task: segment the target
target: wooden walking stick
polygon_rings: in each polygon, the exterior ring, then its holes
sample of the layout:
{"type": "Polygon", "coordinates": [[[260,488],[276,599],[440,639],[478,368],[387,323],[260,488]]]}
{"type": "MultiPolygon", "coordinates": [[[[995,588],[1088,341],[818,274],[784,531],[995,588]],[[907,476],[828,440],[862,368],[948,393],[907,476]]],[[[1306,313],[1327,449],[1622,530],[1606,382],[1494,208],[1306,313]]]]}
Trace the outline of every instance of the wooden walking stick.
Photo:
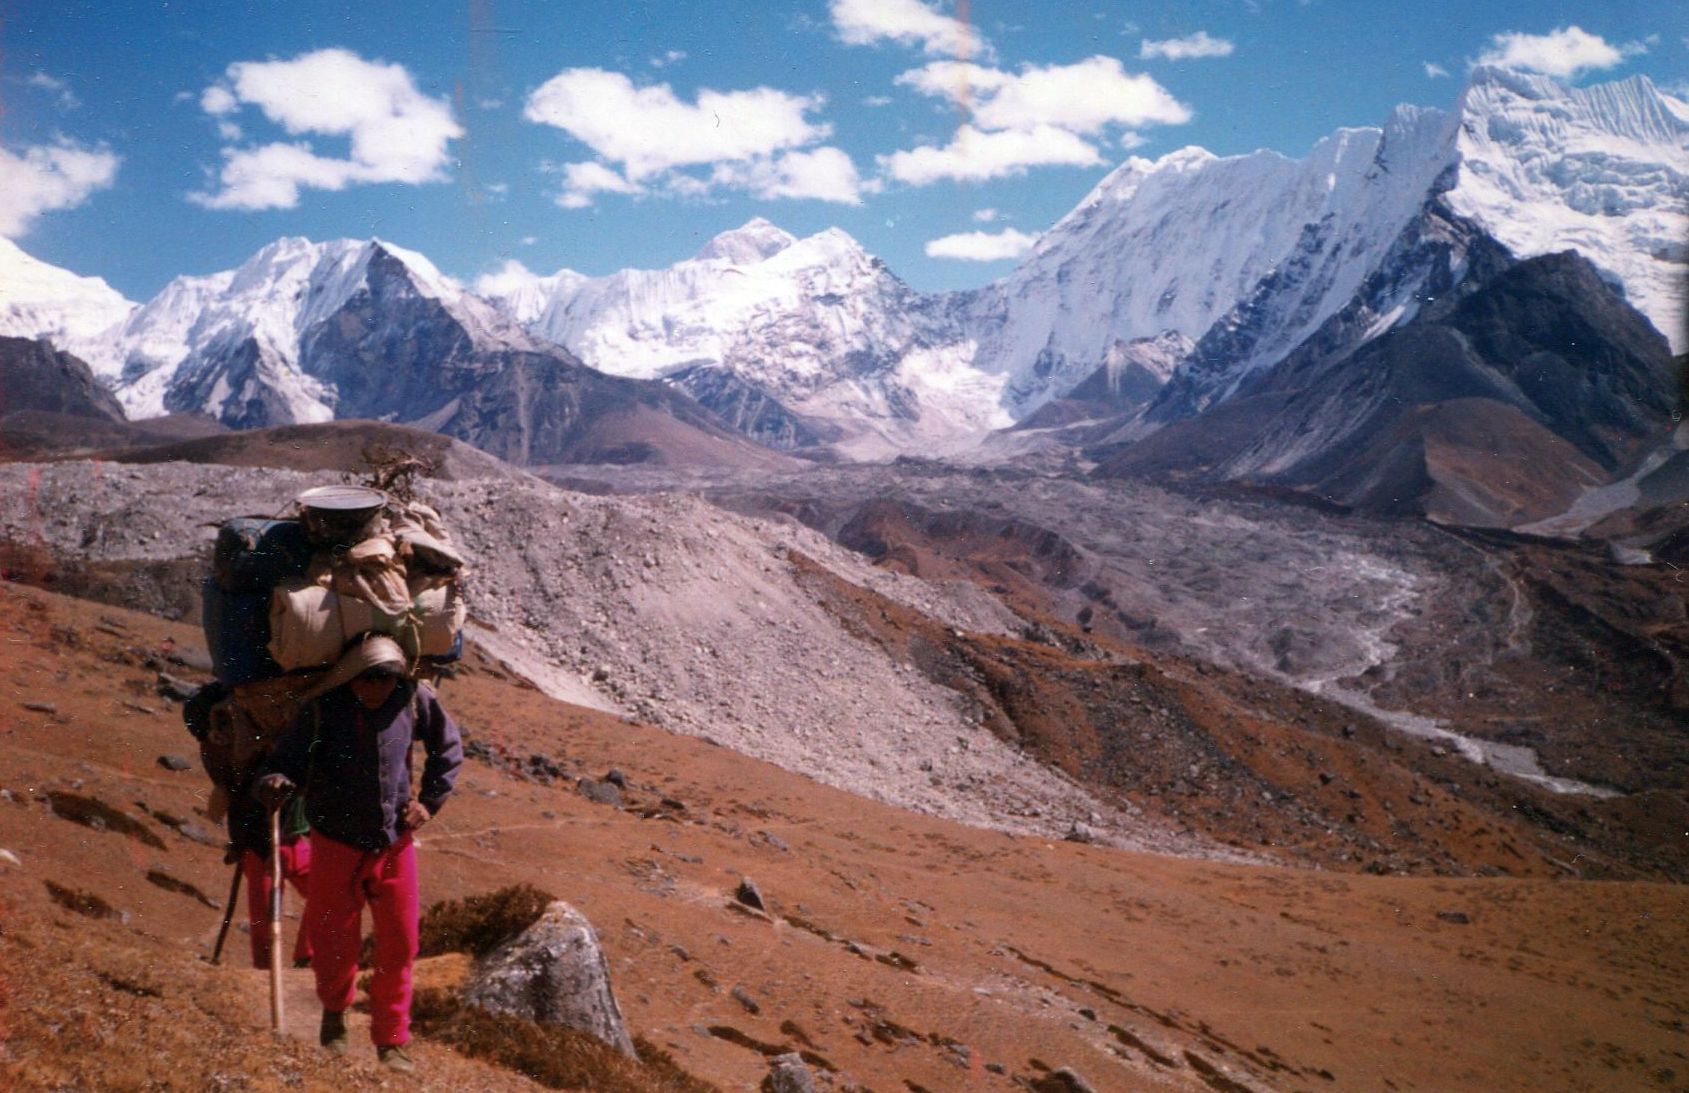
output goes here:
{"type": "Polygon", "coordinates": [[[272,808],[269,815],[271,850],[270,876],[272,887],[270,898],[270,973],[272,1030],[278,1035],[283,1032],[282,964],[282,922],[283,878],[280,851],[280,804],[272,808]]]}
{"type": "Polygon", "coordinates": [[[214,965],[220,964],[220,957],[234,914],[243,873],[241,862],[237,859],[235,863],[234,873],[224,914],[210,962],[214,965]]]}

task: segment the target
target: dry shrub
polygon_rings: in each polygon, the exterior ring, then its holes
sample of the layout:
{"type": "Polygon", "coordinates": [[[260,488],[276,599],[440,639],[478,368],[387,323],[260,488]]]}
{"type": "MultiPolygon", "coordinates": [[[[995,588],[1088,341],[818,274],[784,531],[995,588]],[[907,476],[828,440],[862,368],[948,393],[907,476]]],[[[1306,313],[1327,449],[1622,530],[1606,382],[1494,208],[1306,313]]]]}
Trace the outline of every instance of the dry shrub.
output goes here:
{"type": "Polygon", "coordinates": [[[46,797],[55,816],[101,831],[109,831],[133,837],[150,847],[161,850],[166,849],[163,841],[149,829],[120,811],[95,799],[61,791],[50,791],[46,797]]]}
{"type": "Polygon", "coordinates": [[[94,893],[67,888],[47,879],[44,883],[52,900],[63,907],[76,913],[95,918],[121,918],[120,913],[102,898],[94,893]]]}
{"type": "Polygon", "coordinates": [[[461,1053],[503,1066],[551,1088],[607,1093],[720,1093],[715,1087],[683,1071],[668,1054],[642,1038],[634,1039],[640,1060],[633,1060],[588,1033],[556,1026],[546,1026],[504,1015],[494,1015],[462,1003],[454,994],[438,989],[419,990],[413,999],[413,1025],[425,1036],[446,1043],[461,1053]]]}
{"type": "Polygon", "coordinates": [[[419,956],[435,956],[451,951],[464,952],[479,959],[520,934],[537,921],[556,898],[527,884],[508,887],[487,894],[434,904],[422,917],[419,926],[419,956]]]}
{"type": "Polygon", "coordinates": [[[165,890],[190,897],[209,907],[216,908],[218,904],[201,890],[190,883],[182,881],[161,870],[151,869],[144,876],[151,883],[165,890]]]}

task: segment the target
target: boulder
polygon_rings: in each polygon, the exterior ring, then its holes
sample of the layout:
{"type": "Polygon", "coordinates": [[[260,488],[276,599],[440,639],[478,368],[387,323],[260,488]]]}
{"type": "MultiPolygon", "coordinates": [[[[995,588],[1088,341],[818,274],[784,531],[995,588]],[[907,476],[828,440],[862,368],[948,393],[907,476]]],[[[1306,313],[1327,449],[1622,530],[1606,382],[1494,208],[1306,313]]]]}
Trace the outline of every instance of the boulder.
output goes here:
{"type": "Polygon", "coordinates": [[[773,1058],[770,1062],[770,1071],[761,1084],[761,1093],[817,1093],[817,1086],[810,1070],[797,1053],[787,1053],[773,1058]]]}
{"type": "Polygon", "coordinates": [[[1095,1088],[1072,1068],[1064,1067],[1033,1081],[1031,1088],[1037,1093],[1096,1093],[1095,1088]]]}
{"type": "Polygon", "coordinates": [[[757,910],[766,911],[766,905],[760,889],[750,877],[743,877],[734,897],[739,903],[757,910]]]}
{"type": "Polygon", "coordinates": [[[527,930],[477,963],[464,987],[464,1001],[492,1013],[511,1015],[542,1024],[556,1025],[588,1032],[631,1058],[638,1058],[610,985],[608,964],[590,921],[568,904],[558,900],[527,930]]]}

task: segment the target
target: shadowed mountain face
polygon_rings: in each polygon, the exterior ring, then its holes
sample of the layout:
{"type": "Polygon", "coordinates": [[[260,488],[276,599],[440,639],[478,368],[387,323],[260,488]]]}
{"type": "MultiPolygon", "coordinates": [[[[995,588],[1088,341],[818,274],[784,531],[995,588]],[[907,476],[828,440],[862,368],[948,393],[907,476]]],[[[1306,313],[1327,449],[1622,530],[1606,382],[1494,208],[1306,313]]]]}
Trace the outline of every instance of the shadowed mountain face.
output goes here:
{"type": "Polygon", "coordinates": [[[0,337],[0,418],[24,411],[40,411],[121,422],[126,418],[115,397],[96,381],[89,367],[81,360],[67,353],[58,352],[45,342],[22,338],[0,337]]]}
{"type": "Polygon", "coordinates": [[[1171,426],[1105,460],[1098,472],[1106,476],[1142,474],[1209,480],[1245,479],[1300,487],[1342,504],[1392,512],[1421,513],[1475,525],[1511,525],[1550,515],[1619,468],[1649,439],[1668,428],[1677,380],[1666,340],[1579,256],[1566,252],[1521,262],[1483,279],[1474,275],[1426,308],[1419,318],[1350,352],[1323,353],[1319,336],[1212,410],[1171,426]]]}

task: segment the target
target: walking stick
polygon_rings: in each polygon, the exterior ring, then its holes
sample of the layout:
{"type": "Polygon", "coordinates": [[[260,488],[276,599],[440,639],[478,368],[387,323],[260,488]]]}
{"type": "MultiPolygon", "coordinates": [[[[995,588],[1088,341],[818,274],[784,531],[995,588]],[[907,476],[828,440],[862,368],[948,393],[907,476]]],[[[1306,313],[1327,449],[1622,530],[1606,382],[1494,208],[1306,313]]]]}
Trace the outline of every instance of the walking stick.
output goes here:
{"type": "Polygon", "coordinates": [[[235,863],[234,873],[225,910],[210,962],[214,965],[218,965],[223,947],[234,915],[243,872],[241,862],[237,859],[235,863]]]}
{"type": "Polygon", "coordinates": [[[283,879],[280,852],[280,805],[271,809],[269,816],[271,848],[270,876],[272,887],[270,898],[270,961],[271,1015],[273,1031],[280,1036],[283,1027],[282,966],[282,921],[283,879]]]}

